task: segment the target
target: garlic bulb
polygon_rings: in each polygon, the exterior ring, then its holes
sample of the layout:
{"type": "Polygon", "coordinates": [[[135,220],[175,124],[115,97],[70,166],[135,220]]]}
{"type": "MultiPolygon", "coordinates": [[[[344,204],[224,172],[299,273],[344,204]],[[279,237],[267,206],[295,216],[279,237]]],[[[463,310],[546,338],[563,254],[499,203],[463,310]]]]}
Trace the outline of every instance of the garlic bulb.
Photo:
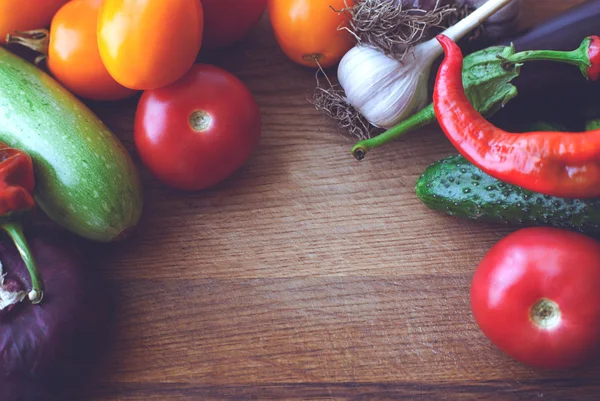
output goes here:
{"type": "MultiPolygon", "coordinates": [[[[339,82],[344,91],[348,103],[352,106],[375,127],[389,129],[410,116],[425,106],[427,101],[427,85],[432,64],[444,52],[436,39],[433,38],[418,45],[400,61],[387,56],[373,47],[358,45],[345,54],[340,62],[337,73],[339,82]]],[[[455,41],[459,40],[508,4],[514,0],[489,0],[468,16],[443,32],[446,36],[455,41]]]]}
{"type": "Polygon", "coordinates": [[[370,46],[356,46],[343,57],[338,67],[338,80],[344,91],[348,102],[355,108],[375,127],[387,129],[392,127],[407,116],[412,114],[425,106],[427,101],[427,92],[419,89],[426,86],[432,64],[428,62],[428,68],[423,68],[427,56],[423,51],[423,47],[417,47],[413,53],[407,55],[402,62],[387,56],[380,51],[370,46]]]}

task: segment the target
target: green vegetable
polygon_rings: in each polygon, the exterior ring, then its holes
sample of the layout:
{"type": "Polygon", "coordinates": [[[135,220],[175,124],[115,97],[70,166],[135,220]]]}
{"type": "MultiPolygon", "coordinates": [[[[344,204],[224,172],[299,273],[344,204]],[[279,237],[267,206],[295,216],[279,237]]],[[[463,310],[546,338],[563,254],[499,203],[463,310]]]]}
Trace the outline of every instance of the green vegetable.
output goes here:
{"type": "Polygon", "coordinates": [[[26,151],[33,159],[36,178],[35,199],[41,209],[54,221],[65,228],[83,237],[100,242],[108,242],[124,237],[137,225],[142,209],[142,191],[138,173],[128,153],[107,127],[80,101],[49,76],[31,64],[0,47],[0,140],[15,148],[26,151]]]}
{"type": "Polygon", "coordinates": [[[600,129],[600,119],[596,119],[592,120],[586,121],[585,128],[586,131],[588,131],[600,129]]]}
{"type": "MultiPolygon", "coordinates": [[[[520,75],[520,65],[515,65],[507,69],[503,67],[502,57],[507,57],[515,52],[513,47],[495,46],[470,54],[464,58],[463,67],[463,84],[466,93],[473,106],[482,114],[490,118],[518,94],[517,88],[511,84],[512,80],[520,75]]],[[[358,142],[350,151],[356,159],[362,160],[369,150],[382,146],[400,137],[404,134],[432,123],[436,120],[433,104],[431,104],[394,127],[375,137],[358,142]]]]}
{"type": "Polygon", "coordinates": [[[504,183],[484,173],[461,156],[451,156],[429,166],[417,181],[415,190],[418,198],[430,209],[444,212],[448,215],[494,223],[506,223],[527,226],[553,226],[591,234],[600,233],[600,200],[582,200],[557,198],[536,193],[504,183]]]}

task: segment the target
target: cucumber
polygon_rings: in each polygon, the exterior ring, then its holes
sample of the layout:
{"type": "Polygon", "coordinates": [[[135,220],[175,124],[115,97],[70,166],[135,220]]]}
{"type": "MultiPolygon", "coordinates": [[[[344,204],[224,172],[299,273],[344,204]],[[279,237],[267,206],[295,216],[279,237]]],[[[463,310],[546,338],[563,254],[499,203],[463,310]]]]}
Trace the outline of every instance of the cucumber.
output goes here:
{"type": "Polygon", "coordinates": [[[417,197],[430,209],[443,212],[451,216],[494,223],[505,223],[520,226],[551,226],[589,234],[600,234],[600,199],[567,199],[548,196],[526,190],[500,181],[488,175],[461,156],[451,156],[429,166],[417,181],[415,189],[417,197]]]}
{"type": "Polygon", "coordinates": [[[138,172],[129,155],[120,142],[89,108],[47,74],[25,60],[0,47],[0,141],[29,153],[33,160],[36,180],[35,199],[39,207],[57,224],[82,237],[99,242],[108,242],[125,237],[137,225],[142,209],[142,190],[138,172]]]}

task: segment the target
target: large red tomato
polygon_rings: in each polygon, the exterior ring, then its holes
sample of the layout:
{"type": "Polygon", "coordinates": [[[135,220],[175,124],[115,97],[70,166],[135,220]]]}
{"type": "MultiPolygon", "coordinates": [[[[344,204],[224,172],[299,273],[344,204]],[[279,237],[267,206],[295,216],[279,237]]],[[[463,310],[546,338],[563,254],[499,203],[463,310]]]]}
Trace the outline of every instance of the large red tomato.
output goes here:
{"type": "Polygon", "coordinates": [[[135,143],[142,161],[159,180],[172,188],[184,190],[201,190],[214,185],[226,178],[244,164],[258,144],[261,131],[261,122],[259,109],[250,91],[239,79],[227,71],[211,65],[195,64],[185,76],[174,84],[163,88],[145,91],[140,100],[136,114],[134,132],[135,143]]]}
{"type": "Polygon", "coordinates": [[[600,243],[584,235],[560,229],[538,227],[519,230],[498,242],[484,257],[474,275],[471,292],[471,301],[474,318],[485,335],[500,349],[513,358],[527,365],[543,368],[565,368],[579,366],[597,354],[600,342],[600,243]]]}
{"type": "Polygon", "coordinates": [[[202,0],[205,15],[204,34],[204,42],[203,47],[207,49],[215,49],[231,45],[243,39],[258,22],[266,9],[268,0],[202,0]]]}

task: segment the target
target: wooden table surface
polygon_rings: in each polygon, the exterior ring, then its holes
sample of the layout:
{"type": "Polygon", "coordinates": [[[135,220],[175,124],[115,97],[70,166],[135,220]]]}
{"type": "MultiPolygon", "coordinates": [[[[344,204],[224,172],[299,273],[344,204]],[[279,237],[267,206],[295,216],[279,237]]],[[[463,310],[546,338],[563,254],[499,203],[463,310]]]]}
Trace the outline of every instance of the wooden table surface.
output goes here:
{"type": "MultiPolygon", "coordinates": [[[[332,122],[318,113],[307,101],[314,87],[314,71],[297,66],[284,57],[274,41],[266,14],[261,24],[244,43],[212,57],[210,61],[235,73],[251,88],[262,110],[263,133],[259,148],[244,168],[214,189],[188,195],[165,189],[142,167],[146,204],[143,219],[134,238],[123,244],[98,247],[97,266],[109,280],[118,304],[114,342],[103,357],[101,371],[86,398],[94,401],[250,399],[306,400],[393,399],[426,400],[600,400],[599,365],[575,371],[561,372],[535,371],[511,360],[490,344],[474,323],[469,306],[470,279],[477,264],[488,248],[513,229],[463,221],[430,212],[414,197],[414,181],[429,163],[455,152],[437,128],[425,129],[371,154],[361,163],[348,154],[353,141],[340,135],[332,122]]],[[[123,141],[139,163],[132,144],[133,116],[137,99],[106,105],[90,105],[123,141]]],[[[525,24],[538,22],[580,1],[576,0],[526,0],[525,24]]]]}

